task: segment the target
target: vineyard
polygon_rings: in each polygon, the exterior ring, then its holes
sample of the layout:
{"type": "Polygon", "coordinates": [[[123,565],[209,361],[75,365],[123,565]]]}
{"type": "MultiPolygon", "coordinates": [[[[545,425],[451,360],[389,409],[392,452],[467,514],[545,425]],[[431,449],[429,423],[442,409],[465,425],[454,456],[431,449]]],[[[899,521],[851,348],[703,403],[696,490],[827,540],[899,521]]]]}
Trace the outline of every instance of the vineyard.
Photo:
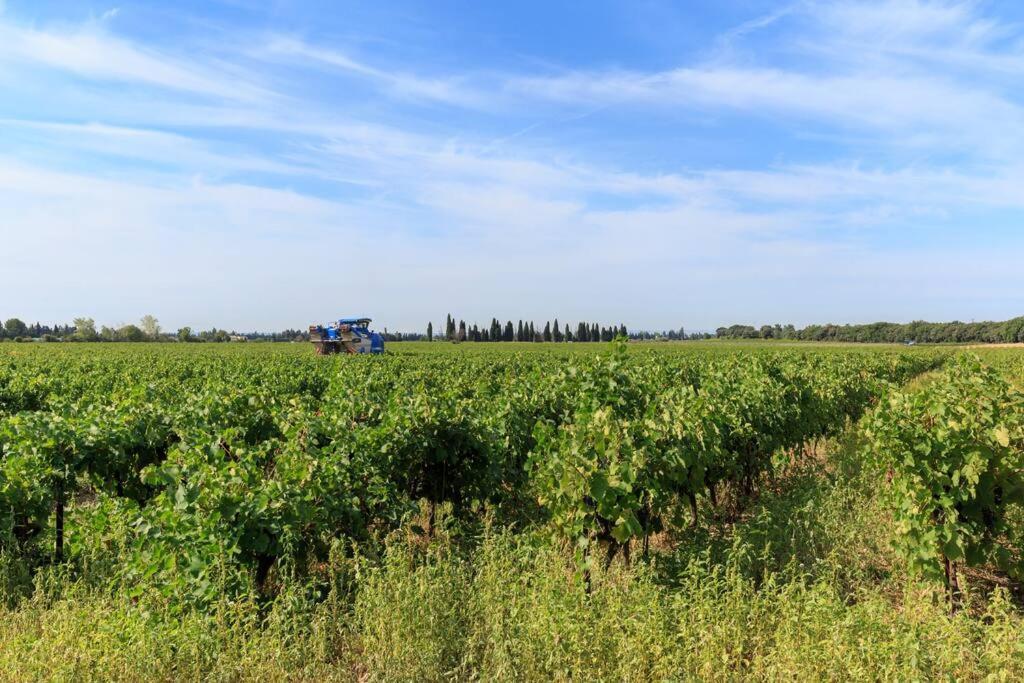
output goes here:
{"type": "Polygon", "coordinates": [[[1024,490],[1024,397],[1015,386],[1024,369],[1017,351],[982,352],[980,356],[935,349],[631,344],[619,341],[598,348],[536,345],[523,352],[499,345],[394,344],[383,357],[314,357],[301,345],[0,346],[0,624],[0,677],[79,679],[443,679],[888,678],[1024,676],[1024,621],[1017,603],[1024,490]]]}

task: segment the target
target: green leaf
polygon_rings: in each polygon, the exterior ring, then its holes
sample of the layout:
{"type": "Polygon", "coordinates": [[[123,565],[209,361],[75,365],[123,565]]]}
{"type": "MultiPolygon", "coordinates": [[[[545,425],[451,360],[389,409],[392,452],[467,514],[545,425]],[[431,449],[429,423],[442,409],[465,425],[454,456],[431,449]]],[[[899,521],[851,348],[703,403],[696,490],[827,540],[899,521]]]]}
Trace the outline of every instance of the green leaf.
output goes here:
{"type": "Polygon", "coordinates": [[[624,520],[620,520],[611,531],[612,535],[614,539],[620,543],[623,543],[630,538],[631,535],[628,523],[624,520]]]}

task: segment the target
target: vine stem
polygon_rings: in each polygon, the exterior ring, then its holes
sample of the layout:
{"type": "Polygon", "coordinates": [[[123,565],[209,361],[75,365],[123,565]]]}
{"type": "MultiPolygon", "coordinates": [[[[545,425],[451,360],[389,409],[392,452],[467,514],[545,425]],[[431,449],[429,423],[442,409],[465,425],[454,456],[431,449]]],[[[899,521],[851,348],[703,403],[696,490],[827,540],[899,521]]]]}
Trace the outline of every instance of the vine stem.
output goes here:
{"type": "Polygon", "coordinates": [[[943,557],[947,589],[950,608],[950,616],[954,616],[960,609],[962,602],[962,595],[959,584],[956,563],[951,561],[944,553],[943,557]]]}
{"type": "Polygon", "coordinates": [[[55,500],[55,547],[54,558],[56,563],[62,563],[64,555],[64,513],[65,503],[64,482],[62,478],[56,483],[55,500]]]}

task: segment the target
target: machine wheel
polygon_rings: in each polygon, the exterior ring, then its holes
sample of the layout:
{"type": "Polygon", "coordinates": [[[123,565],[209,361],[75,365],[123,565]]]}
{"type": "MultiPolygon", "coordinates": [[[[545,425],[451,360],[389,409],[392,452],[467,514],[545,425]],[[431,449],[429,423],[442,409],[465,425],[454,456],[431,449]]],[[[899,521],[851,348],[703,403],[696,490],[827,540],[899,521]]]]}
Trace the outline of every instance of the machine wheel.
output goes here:
{"type": "Polygon", "coordinates": [[[337,343],[325,341],[315,343],[316,349],[316,355],[321,356],[326,356],[338,352],[337,343]]]}

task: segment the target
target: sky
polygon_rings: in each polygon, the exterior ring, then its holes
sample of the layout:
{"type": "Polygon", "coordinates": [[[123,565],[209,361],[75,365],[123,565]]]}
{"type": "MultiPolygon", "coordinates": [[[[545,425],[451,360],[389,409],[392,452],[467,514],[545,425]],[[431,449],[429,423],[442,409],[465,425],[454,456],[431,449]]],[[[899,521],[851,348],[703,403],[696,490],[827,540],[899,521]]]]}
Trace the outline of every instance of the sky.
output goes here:
{"type": "Polygon", "coordinates": [[[725,324],[1007,319],[1024,312],[1024,2],[902,0],[817,2],[608,0],[573,2],[182,0],[174,2],[0,0],[0,316],[54,323],[85,315],[115,326],[153,313],[166,328],[279,329],[368,314],[380,329],[419,331],[451,313],[471,323],[502,319],[623,322],[635,329],[710,329],[725,324]]]}

